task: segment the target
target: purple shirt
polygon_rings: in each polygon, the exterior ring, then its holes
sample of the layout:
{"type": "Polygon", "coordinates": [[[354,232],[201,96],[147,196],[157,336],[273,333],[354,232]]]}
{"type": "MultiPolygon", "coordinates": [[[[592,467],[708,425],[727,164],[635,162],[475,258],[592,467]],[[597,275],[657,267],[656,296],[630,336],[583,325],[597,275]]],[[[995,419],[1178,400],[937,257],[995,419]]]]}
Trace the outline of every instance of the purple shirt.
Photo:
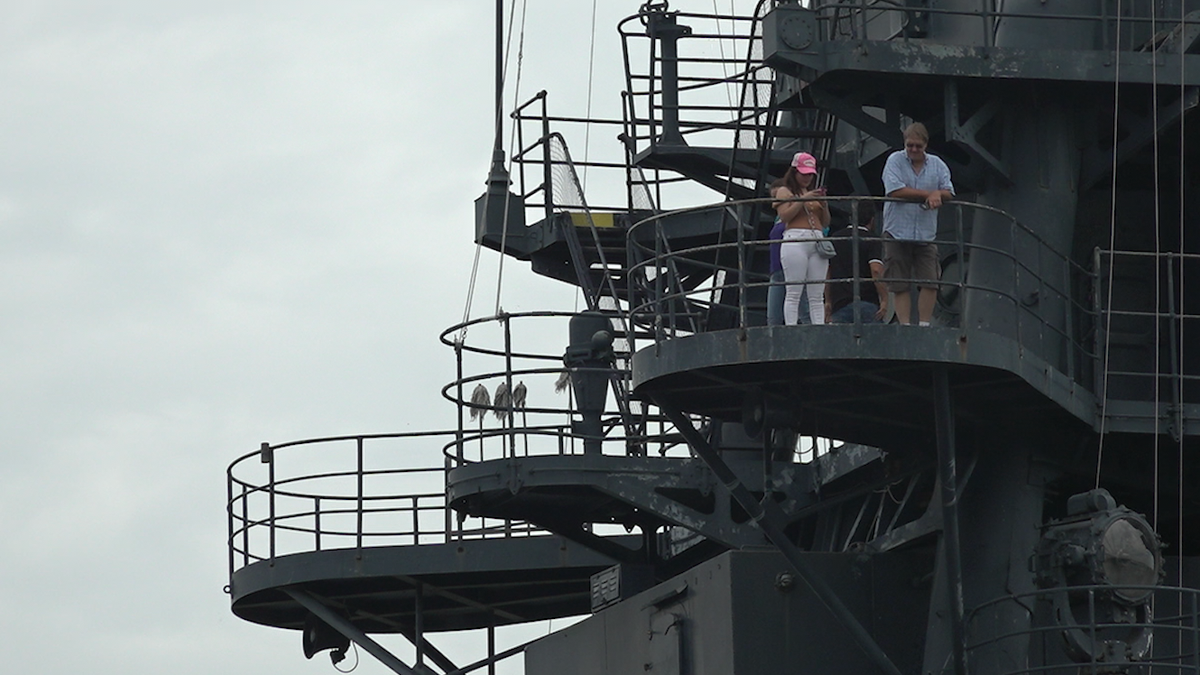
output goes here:
{"type": "Polygon", "coordinates": [[[768,238],[774,242],[769,245],[770,265],[770,273],[782,271],[781,254],[781,239],[786,226],[784,222],[777,218],[774,223],[768,238]]]}

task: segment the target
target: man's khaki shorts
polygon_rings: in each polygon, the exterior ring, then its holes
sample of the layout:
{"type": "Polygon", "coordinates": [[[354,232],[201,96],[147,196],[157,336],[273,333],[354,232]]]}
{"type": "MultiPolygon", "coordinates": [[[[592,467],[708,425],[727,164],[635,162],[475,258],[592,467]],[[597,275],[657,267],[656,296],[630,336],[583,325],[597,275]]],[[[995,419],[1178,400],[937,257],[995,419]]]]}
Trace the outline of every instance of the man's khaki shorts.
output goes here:
{"type": "Polygon", "coordinates": [[[885,234],[884,249],[884,276],[889,279],[888,289],[895,292],[906,292],[910,290],[910,283],[915,280],[919,288],[937,288],[937,283],[941,273],[937,244],[930,242],[896,240],[885,234]]]}

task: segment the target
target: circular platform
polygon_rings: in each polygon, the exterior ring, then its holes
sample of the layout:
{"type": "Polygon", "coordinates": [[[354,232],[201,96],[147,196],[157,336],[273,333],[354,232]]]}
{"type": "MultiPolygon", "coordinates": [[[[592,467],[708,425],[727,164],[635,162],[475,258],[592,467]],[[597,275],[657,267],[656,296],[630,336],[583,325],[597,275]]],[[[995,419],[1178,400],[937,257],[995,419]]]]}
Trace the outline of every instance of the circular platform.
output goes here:
{"type": "Polygon", "coordinates": [[[847,324],[818,326],[771,326],[710,332],[672,339],[638,350],[633,359],[634,394],[663,406],[732,421],[741,420],[748,397],[762,397],[802,433],[891,448],[903,443],[926,443],[933,433],[932,391],[935,368],[947,368],[956,414],[962,419],[1004,423],[1041,420],[1093,426],[1096,410],[1094,395],[1014,341],[988,332],[935,327],[847,324]]]}
{"type": "Polygon", "coordinates": [[[245,620],[281,628],[302,629],[308,612],[282,590],[292,586],[312,593],[367,633],[410,632],[414,623],[417,587],[422,586],[423,626],[429,632],[482,628],[493,622],[499,625],[585,614],[590,611],[590,576],[617,562],[555,535],[466,540],[442,544],[328,550],[293,554],[251,564],[234,572],[231,585],[233,612],[245,620]]]}
{"type": "Polygon", "coordinates": [[[544,521],[590,523],[604,522],[639,526],[655,519],[656,524],[670,524],[638,509],[626,495],[632,490],[643,492],[658,488],[697,493],[712,493],[716,482],[707,470],[689,458],[671,457],[640,457],[576,454],[513,458],[505,460],[468,464],[451,471],[447,480],[447,498],[453,509],[467,514],[532,522],[544,521]]]}

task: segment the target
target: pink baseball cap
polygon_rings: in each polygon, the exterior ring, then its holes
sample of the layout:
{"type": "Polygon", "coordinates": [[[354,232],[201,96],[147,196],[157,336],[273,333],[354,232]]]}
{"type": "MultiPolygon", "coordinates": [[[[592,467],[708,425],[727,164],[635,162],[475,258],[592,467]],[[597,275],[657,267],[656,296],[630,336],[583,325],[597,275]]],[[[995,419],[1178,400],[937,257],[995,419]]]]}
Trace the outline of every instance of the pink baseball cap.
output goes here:
{"type": "Polygon", "coordinates": [[[800,174],[817,174],[817,164],[816,160],[811,154],[804,152],[799,152],[793,158],[792,165],[800,174]]]}

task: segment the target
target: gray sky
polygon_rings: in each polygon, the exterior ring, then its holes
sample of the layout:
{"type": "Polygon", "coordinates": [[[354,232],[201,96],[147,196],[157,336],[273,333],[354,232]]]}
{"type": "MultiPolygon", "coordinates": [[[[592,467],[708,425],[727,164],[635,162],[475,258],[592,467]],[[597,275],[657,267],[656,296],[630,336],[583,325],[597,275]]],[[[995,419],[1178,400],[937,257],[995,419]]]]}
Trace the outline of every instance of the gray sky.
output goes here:
{"type": "MultiPolygon", "coordinates": [[[[454,374],[452,354],[436,335],[462,318],[472,255],[472,200],[483,190],[491,140],[493,5],[482,0],[289,2],[205,0],[48,1],[7,3],[0,11],[0,503],[0,624],[6,673],[332,673],[327,659],[303,660],[298,634],[252,625],[233,617],[222,589],[226,580],[224,469],[230,461],[258,445],[317,436],[451,427],[454,410],[438,393],[454,374]]],[[[529,2],[521,97],[546,87],[560,113],[583,114],[592,3],[529,2]]],[[[620,72],[614,23],[641,3],[600,3],[594,111],[616,111],[620,72]]],[[[531,276],[526,264],[508,263],[502,303],[506,310],[573,308],[573,289],[531,276]]],[[[475,315],[490,314],[495,302],[495,255],[484,252],[475,315]]],[[[388,672],[364,654],[359,673],[388,672]]]]}

